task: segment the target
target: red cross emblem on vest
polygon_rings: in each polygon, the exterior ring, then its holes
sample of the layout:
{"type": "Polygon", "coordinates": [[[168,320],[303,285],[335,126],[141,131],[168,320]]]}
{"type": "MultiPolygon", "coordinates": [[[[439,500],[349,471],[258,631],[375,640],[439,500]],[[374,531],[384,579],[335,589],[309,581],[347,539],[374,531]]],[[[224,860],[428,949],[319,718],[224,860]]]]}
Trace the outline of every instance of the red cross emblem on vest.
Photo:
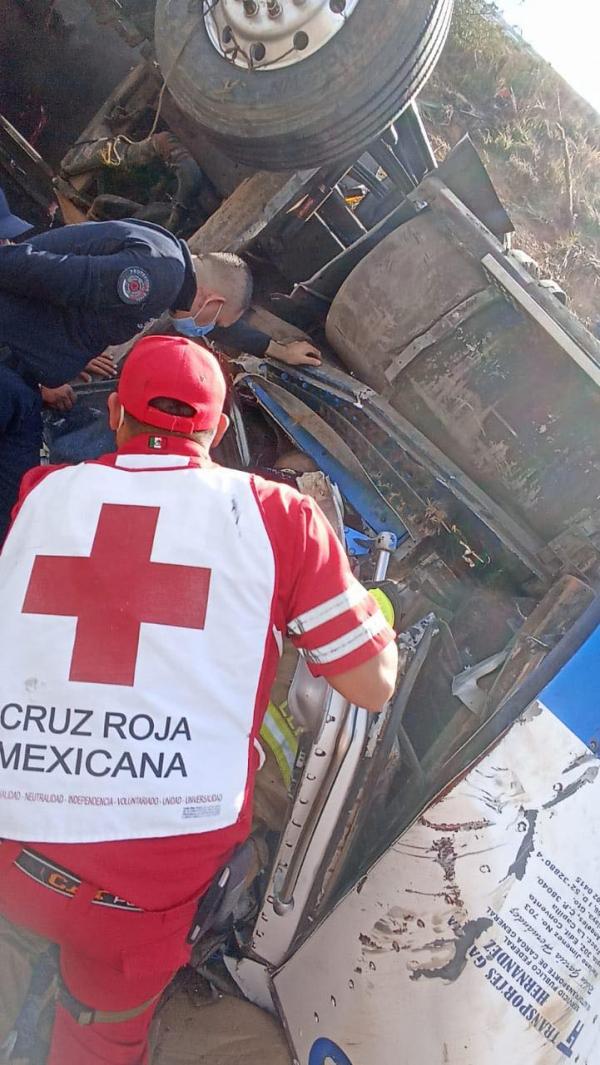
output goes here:
{"type": "Polygon", "coordinates": [[[128,686],[134,685],[141,623],[202,630],[205,624],[211,569],[150,561],[160,509],[156,507],[103,504],[101,510],[90,555],[77,557],[36,555],[22,609],[22,613],[74,617],[77,621],[69,675],[69,680],[128,686]]]}

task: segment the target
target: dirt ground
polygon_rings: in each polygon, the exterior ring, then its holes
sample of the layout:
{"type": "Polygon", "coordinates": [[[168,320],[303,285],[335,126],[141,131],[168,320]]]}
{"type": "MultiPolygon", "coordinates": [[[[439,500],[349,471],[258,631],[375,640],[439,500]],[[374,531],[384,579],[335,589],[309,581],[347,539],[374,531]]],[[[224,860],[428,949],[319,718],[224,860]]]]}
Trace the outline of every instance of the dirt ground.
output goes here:
{"type": "Polygon", "coordinates": [[[180,986],[160,1009],[154,1037],[154,1051],[151,1065],[259,1065],[291,1065],[292,1059],[282,1031],[273,1017],[244,1000],[226,996],[213,997],[208,986],[201,981],[190,985],[189,980],[187,986],[180,986]]]}

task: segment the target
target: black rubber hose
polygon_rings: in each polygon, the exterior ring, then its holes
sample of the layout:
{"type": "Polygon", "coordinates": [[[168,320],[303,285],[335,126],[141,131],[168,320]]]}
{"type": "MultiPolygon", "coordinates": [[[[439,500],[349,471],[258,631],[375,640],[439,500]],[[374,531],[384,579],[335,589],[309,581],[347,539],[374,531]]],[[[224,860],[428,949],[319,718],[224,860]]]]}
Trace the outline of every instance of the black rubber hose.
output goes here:
{"type": "Polygon", "coordinates": [[[175,203],[189,209],[193,204],[200,191],[203,181],[203,173],[199,165],[192,157],[188,156],[176,164],[173,168],[177,178],[177,187],[174,196],[175,203]]]}
{"type": "Polygon", "coordinates": [[[166,227],[174,232],[178,232],[180,227],[184,225],[190,211],[198,197],[204,180],[204,175],[199,165],[189,154],[172,165],[177,179],[177,185],[173,199],[173,208],[166,227]]]}

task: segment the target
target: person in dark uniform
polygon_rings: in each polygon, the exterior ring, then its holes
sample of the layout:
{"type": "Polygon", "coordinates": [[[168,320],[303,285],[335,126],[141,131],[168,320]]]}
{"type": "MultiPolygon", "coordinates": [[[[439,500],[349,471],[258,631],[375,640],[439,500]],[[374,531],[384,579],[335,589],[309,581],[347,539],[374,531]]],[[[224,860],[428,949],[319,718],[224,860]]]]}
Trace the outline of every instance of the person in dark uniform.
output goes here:
{"type": "Polygon", "coordinates": [[[27,232],[33,228],[32,224],[24,220],[12,213],[8,204],[6,196],[2,188],[0,186],[0,246],[7,244],[27,232]]]}
{"type": "MultiPolygon", "coordinates": [[[[0,361],[2,404],[0,411],[0,544],[6,534],[21,478],[28,468],[38,463],[42,437],[40,386],[53,390],[74,379],[109,346],[125,343],[168,310],[175,330],[189,337],[205,336],[218,325],[221,334],[240,320],[249,305],[252,293],[252,278],[248,266],[235,255],[219,254],[193,257],[184,241],[153,223],[122,220],[110,222],[89,222],[51,230],[20,244],[0,246],[0,361]]],[[[239,325],[233,343],[249,353],[272,354],[284,361],[319,363],[318,353],[303,341],[284,347],[258,331],[239,325]]]]}
{"type": "MultiPolygon", "coordinates": [[[[0,363],[0,544],[4,538],[9,520],[3,521],[3,501],[7,491],[12,504],[19,483],[15,484],[11,469],[15,468],[20,474],[39,461],[39,445],[36,452],[35,441],[40,419],[40,398],[20,379],[16,377],[0,363]]],[[[7,245],[33,228],[31,224],[11,212],[4,192],[0,187],[0,247],[7,245]]]]}

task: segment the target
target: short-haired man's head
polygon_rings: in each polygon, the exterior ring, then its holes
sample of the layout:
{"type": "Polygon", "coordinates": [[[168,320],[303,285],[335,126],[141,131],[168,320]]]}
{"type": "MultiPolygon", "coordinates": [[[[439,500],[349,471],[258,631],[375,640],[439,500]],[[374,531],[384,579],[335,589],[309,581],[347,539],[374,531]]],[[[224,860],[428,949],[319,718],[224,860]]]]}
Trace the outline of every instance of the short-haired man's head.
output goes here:
{"type": "MultiPolygon", "coordinates": [[[[149,402],[148,406],[161,412],[181,418],[193,418],[195,414],[194,408],[184,402],[168,397],[157,397],[149,402]]],[[[151,432],[165,435],[164,427],[153,425],[151,415],[148,422],[142,423],[124,410],[124,426],[128,436],[132,437],[151,432]]],[[[169,430],[168,435],[176,436],[191,439],[208,449],[215,436],[218,426],[213,428],[197,431],[191,430],[189,433],[169,430]]]]}
{"type": "Polygon", "coordinates": [[[233,324],[246,312],[250,305],[253,291],[253,281],[250,267],[238,256],[232,253],[217,252],[193,256],[197,285],[197,294],[191,310],[193,314],[198,314],[205,306],[210,315],[214,304],[218,313],[218,325],[226,327],[233,324]]]}

